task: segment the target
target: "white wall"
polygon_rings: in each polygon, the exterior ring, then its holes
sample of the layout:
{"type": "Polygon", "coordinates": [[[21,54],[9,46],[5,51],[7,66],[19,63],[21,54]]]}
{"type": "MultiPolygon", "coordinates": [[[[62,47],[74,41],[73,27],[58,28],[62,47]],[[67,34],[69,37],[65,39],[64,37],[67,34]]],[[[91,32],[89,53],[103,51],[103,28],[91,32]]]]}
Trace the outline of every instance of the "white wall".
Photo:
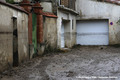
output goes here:
{"type": "Polygon", "coordinates": [[[78,20],[87,19],[85,20],[96,19],[108,19],[109,21],[109,40],[110,44],[120,44],[120,24],[116,23],[118,22],[119,19],[120,21],[120,6],[114,4],[103,2],[99,2],[91,0],[76,0],[76,9],[79,13],[80,14],[77,18],[78,20]],[[113,25],[110,25],[110,22],[113,22],[113,25]]]}
{"type": "MultiPolygon", "coordinates": [[[[57,28],[58,42],[58,46],[60,49],[61,45],[61,31],[62,21],[67,20],[65,21],[69,21],[69,26],[68,26],[64,26],[68,28],[69,27],[69,31],[68,29],[64,32],[66,32],[70,35],[66,37],[69,37],[67,38],[65,37],[66,46],[68,47],[68,48],[73,46],[74,44],[75,46],[76,40],[76,36],[74,34],[76,30],[76,26],[75,28],[76,24],[76,16],[73,14],[67,12],[67,13],[64,12],[60,10],[58,10],[57,13],[58,18],[57,21],[57,28]],[[74,27],[72,30],[72,19],[74,23],[73,26],[74,27]]],[[[67,25],[68,25],[68,24],[67,23],[67,25]]]]}

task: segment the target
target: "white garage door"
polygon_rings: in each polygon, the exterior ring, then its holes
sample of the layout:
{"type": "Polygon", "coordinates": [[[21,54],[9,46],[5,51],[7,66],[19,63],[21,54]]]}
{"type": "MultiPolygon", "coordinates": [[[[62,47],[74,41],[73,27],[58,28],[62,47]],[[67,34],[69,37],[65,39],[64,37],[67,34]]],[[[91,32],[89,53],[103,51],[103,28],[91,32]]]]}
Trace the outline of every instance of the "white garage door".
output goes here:
{"type": "Polygon", "coordinates": [[[92,20],[88,21],[77,21],[77,44],[84,45],[108,45],[109,43],[109,33],[108,20],[92,20]]]}

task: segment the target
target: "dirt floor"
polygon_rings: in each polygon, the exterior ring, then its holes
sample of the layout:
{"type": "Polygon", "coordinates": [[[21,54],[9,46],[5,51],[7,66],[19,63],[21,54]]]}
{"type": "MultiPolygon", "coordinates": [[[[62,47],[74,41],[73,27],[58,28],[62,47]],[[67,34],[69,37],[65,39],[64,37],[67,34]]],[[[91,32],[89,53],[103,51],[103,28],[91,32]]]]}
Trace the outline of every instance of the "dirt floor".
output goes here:
{"type": "Polygon", "coordinates": [[[3,72],[1,76],[0,74],[0,80],[120,80],[120,47],[110,46],[101,46],[97,47],[93,46],[86,47],[81,46],[83,47],[77,47],[73,49],[72,49],[68,52],[55,53],[50,55],[45,56],[40,58],[40,57],[34,59],[30,61],[26,62],[20,66],[8,71],[3,72]]]}

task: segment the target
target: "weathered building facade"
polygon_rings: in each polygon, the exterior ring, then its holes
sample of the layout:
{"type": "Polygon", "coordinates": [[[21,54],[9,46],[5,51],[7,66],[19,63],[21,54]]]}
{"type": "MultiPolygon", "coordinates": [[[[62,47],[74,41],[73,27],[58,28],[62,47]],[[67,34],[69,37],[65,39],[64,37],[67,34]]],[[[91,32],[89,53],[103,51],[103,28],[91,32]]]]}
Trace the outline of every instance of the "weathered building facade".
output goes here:
{"type": "Polygon", "coordinates": [[[20,5],[16,6],[0,1],[0,16],[0,28],[0,37],[1,35],[0,42],[0,71],[1,71],[13,65],[15,65],[24,61],[37,55],[41,55],[43,54],[45,49],[52,48],[52,49],[59,48],[70,48],[75,45],[77,44],[84,45],[105,45],[120,44],[120,9],[119,4],[118,2],[114,2],[110,0],[40,0],[40,4],[39,2],[35,2],[32,0],[20,0],[16,0],[16,3],[20,3],[18,4],[20,5]],[[32,1],[33,2],[31,5],[30,1],[32,1]]]}
{"type": "Polygon", "coordinates": [[[37,55],[42,55],[44,53],[44,49],[48,47],[48,46],[52,46],[52,48],[56,48],[57,46],[57,32],[56,27],[57,29],[57,24],[56,22],[57,16],[55,15],[51,12],[44,12],[43,8],[44,10],[43,6],[42,8],[39,2],[36,2],[32,0],[14,0],[15,3],[17,3],[15,4],[24,8],[24,10],[26,10],[28,14],[28,30],[29,46],[29,52],[30,58],[32,58],[37,55]],[[49,26],[48,24],[49,22],[49,26]],[[52,30],[49,30],[50,29],[52,30]]]}
{"type": "Polygon", "coordinates": [[[14,6],[10,4],[0,1],[0,38],[1,36],[0,41],[0,72],[4,70],[5,69],[9,68],[13,66],[17,66],[20,63],[24,61],[29,59],[29,55],[28,52],[29,54],[28,39],[28,13],[26,11],[19,7],[14,6]]]}
{"type": "Polygon", "coordinates": [[[118,0],[114,1],[116,0],[100,0],[102,1],[94,0],[76,0],[76,9],[79,13],[79,16],[77,16],[77,27],[76,25],[77,31],[76,30],[77,34],[77,39],[76,37],[77,44],[84,45],[105,45],[120,44],[120,7],[118,2],[117,2],[118,0]]]}
{"type": "MultiPolygon", "coordinates": [[[[43,43],[46,45],[52,46],[52,49],[54,44],[55,45],[54,48],[69,48],[76,44],[76,34],[75,36],[76,32],[76,15],[78,15],[78,14],[75,10],[75,1],[77,0],[40,0],[40,3],[43,8],[43,14],[41,13],[43,16],[43,27],[44,32],[43,34],[44,36],[43,43]],[[47,29],[45,28],[49,28],[44,26],[49,26],[51,25],[52,27],[52,25],[54,26],[47,31],[47,29]],[[47,22],[46,22],[48,18],[52,21],[47,22]],[[49,13],[46,15],[44,15],[44,13],[49,13]],[[47,23],[51,24],[50,25],[45,24],[47,23]],[[48,14],[49,16],[49,17],[47,16],[48,14]],[[54,21],[54,25],[53,23],[54,21]],[[50,37],[47,37],[48,36],[50,37]],[[48,43],[49,42],[51,43],[48,43]]],[[[33,31],[32,34],[32,40],[34,40],[32,43],[34,42],[34,50],[40,50],[36,48],[38,48],[37,43],[35,39],[35,34],[34,36],[35,31],[33,31]]],[[[29,35],[29,39],[30,41],[28,42],[31,42],[31,38],[29,35]]],[[[27,0],[33,2],[35,1],[32,0],[27,0]]],[[[30,32],[30,29],[27,30],[30,32]]],[[[34,22],[36,21],[34,20],[33,20],[34,22]]],[[[29,53],[32,54],[34,53],[29,53]]],[[[38,38],[37,39],[38,41],[38,38]]]]}
{"type": "Polygon", "coordinates": [[[72,1],[68,0],[49,0],[45,1],[41,1],[41,5],[45,8],[43,10],[47,12],[51,12],[57,15],[58,19],[57,17],[57,27],[56,25],[57,29],[57,48],[69,48],[76,44],[76,34],[75,36],[76,30],[76,18],[77,12],[75,10],[75,0],[70,0],[72,1]]]}
{"type": "Polygon", "coordinates": [[[58,47],[61,48],[70,48],[76,44],[76,34],[75,36],[76,30],[76,18],[77,12],[75,10],[75,0],[66,0],[68,1],[64,0],[60,0],[60,2],[58,6],[57,13],[58,18],[57,21],[57,26],[58,34],[57,32],[58,36],[58,47]]]}
{"type": "Polygon", "coordinates": [[[46,46],[47,49],[48,47],[52,49],[56,49],[57,47],[57,16],[56,16],[52,13],[44,12],[43,26],[44,34],[43,32],[44,38],[43,37],[44,41],[44,42],[46,46]]]}

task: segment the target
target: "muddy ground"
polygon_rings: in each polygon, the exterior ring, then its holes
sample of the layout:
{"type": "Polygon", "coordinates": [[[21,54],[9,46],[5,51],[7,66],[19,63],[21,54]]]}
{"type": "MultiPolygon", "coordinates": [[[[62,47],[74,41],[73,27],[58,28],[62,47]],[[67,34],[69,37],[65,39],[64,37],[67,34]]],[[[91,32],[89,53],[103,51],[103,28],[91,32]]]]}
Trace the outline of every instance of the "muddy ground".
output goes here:
{"type": "Polygon", "coordinates": [[[89,47],[81,46],[83,47],[77,47],[73,49],[72,48],[69,52],[65,52],[53,53],[53,54],[42,57],[40,57],[33,59],[30,61],[26,62],[20,66],[12,69],[8,71],[3,72],[1,76],[0,74],[0,80],[120,80],[120,47],[110,46],[101,46],[97,47],[93,46],[89,47]]]}

